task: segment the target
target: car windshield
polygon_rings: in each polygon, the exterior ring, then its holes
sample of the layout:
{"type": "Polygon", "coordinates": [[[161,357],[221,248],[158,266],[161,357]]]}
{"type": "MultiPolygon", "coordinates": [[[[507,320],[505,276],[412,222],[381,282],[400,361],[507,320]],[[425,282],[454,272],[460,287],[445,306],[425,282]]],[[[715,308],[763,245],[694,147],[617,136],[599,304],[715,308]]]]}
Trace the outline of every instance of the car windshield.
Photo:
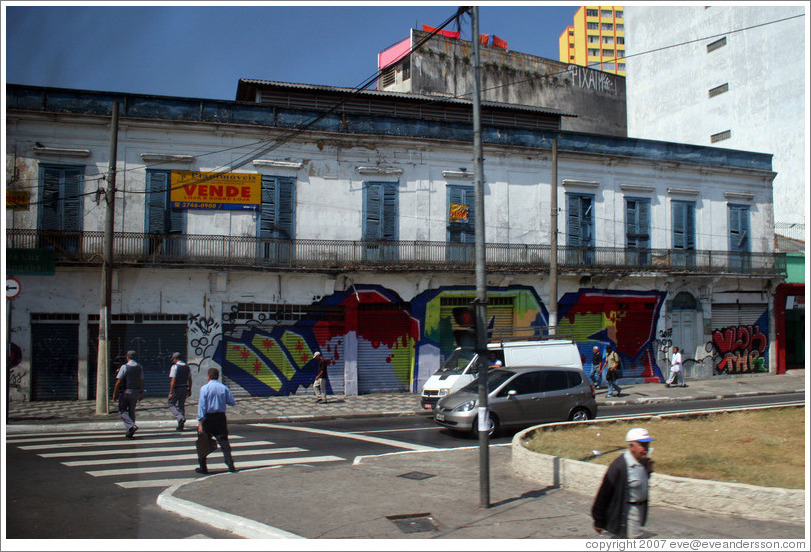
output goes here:
{"type": "Polygon", "coordinates": [[[434,373],[441,375],[459,375],[463,373],[464,369],[468,366],[475,355],[475,352],[471,350],[456,349],[447,359],[441,368],[440,368],[434,373]]]}
{"type": "MultiPolygon", "coordinates": [[[[488,372],[487,380],[488,384],[488,392],[491,392],[497,388],[513,375],[513,372],[497,369],[493,369],[488,372]]],[[[462,388],[461,391],[471,393],[477,393],[479,384],[478,379],[474,379],[474,380],[462,388]]]]}

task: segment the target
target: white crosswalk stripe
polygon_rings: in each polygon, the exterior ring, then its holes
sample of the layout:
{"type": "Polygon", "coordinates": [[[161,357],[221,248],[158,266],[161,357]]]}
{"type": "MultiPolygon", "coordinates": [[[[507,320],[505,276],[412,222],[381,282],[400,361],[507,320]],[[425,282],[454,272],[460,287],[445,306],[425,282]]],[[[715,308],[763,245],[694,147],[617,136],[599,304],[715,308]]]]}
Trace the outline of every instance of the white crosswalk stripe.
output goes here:
{"type": "MultiPolygon", "coordinates": [[[[125,489],[162,488],[195,480],[194,471],[197,466],[195,443],[197,435],[195,431],[180,432],[164,429],[138,430],[135,439],[124,439],[119,431],[93,430],[68,432],[59,435],[30,433],[7,436],[6,445],[35,453],[42,458],[55,459],[68,468],[83,468],[86,474],[99,478],[114,478],[114,483],[125,489]],[[149,478],[153,474],[163,474],[163,477],[149,478]]],[[[279,447],[273,441],[257,440],[230,433],[232,452],[238,470],[263,467],[280,467],[286,465],[342,461],[346,458],[330,455],[306,456],[307,449],[296,447],[279,447]]],[[[221,452],[217,449],[209,458],[209,468],[214,474],[225,469],[221,452]]]]}

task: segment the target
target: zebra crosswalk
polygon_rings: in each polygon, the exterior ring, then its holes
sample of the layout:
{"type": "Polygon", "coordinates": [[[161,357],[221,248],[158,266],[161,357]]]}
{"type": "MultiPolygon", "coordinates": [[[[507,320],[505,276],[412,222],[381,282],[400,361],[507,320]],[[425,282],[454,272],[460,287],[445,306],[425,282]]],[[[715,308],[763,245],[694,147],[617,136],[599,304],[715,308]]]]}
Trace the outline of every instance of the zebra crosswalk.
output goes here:
{"type": "MultiPolygon", "coordinates": [[[[121,439],[121,430],[86,430],[44,435],[35,433],[7,435],[6,444],[48,459],[54,459],[69,468],[80,469],[90,476],[112,482],[123,488],[163,488],[195,480],[194,469],[198,466],[195,445],[197,435],[195,431],[179,432],[167,429],[143,429],[139,430],[135,439],[121,439]]],[[[342,457],[330,455],[312,455],[304,448],[279,446],[274,442],[230,434],[229,439],[238,469],[343,461],[342,457]]],[[[215,473],[220,453],[216,450],[209,459],[210,468],[215,473]]]]}

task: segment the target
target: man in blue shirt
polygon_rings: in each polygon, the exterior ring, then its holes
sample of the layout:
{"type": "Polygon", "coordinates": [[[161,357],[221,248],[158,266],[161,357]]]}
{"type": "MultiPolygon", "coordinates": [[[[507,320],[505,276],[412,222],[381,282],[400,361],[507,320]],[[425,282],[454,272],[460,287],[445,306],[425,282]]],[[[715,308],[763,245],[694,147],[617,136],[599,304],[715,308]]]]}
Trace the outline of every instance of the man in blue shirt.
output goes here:
{"type": "MultiPolygon", "coordinates": [[[[206,435],[214,437],[222,450],[225,462],[230,472],[236,471],[232,457],[228,434],[226,411],[227,406],[235,406],[235,399],[228,387],[219,382],[219,370],[211,367],[208,371],[208,382],[200,389],[198,405],[198,434],[202,439],[207,439],[206,435]]],[[[198,458],[199,466],[195,471],[202,474],[208,474],[206,456],[198,446],[198,458]]]]}

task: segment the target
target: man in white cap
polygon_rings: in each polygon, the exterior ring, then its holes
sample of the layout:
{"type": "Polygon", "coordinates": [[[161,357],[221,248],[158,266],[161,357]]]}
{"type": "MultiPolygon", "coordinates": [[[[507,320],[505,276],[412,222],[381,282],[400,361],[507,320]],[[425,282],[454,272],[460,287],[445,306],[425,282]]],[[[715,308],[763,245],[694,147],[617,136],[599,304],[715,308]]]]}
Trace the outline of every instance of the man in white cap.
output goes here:
{"type": "Polygon", "coordinates": [[[604,529],[615,538],[639,538],[647,518],[648,500],[648,481],[653,469],[653,462],[648,456],[650,442],[654,440],[645,428],[631,428],[626,435],[628,449],[611,463],[606,472],[591,509],[595,530],[600,534],[604,529]]]}
{"type": "Polygon", "coordinates": [[[315,360],[317,364],[317,371],[313,387],[316,398],[317,396],[316,402],[321,403],[327,403],[327,363],[320,352],[316,351],[313,356],[313,360],[315,360]]]}

